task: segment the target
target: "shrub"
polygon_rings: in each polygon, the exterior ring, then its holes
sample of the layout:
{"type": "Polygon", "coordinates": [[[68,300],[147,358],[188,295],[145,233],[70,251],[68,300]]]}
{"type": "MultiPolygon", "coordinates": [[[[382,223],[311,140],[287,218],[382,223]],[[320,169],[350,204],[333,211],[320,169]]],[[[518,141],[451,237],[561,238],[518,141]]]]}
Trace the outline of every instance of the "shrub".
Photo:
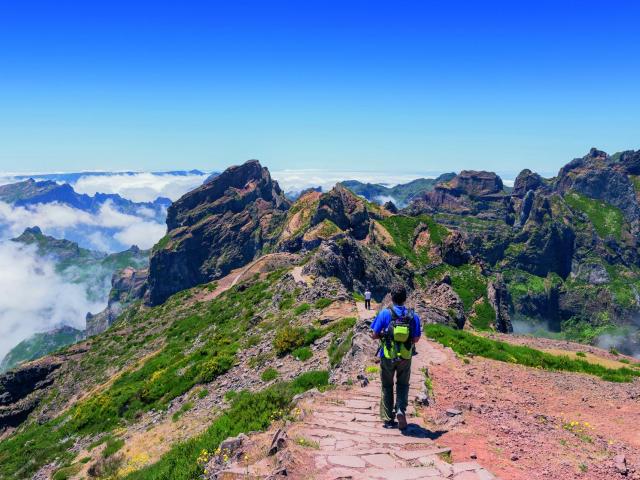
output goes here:
{"type": "Polygon", "coordinates": [[[199,389],[198,395],[197,393],[199,399],[203,399],[204,398],[208,395],[209,391],[207,389],[203,388],[200,391],[199,389]]]}
{"type": "Polygon", "coordinates": [[[267,368],[261,375],[261,377],[262,381],[266,382],[271,381],[277,378],[279,374],[277,370],[273,368],[267,368]]]}
{"type": "Polygon", "coordinates": [[[576,352],[576,356],[581,357],[586,357],[587,355],[583,352],[576,352]]]}
{"type": "Polygon", "coordinates": [[[213,358],[202,365],[200,371],[198,378],[198,383],[208,383],[212,381],[220,375],[228,371],[233,365],[234,359],[227,355],[221,355],[213,358]]]}
{"type": "Polygon", "coordinates": [[[303,362],[309,359],[313,356],[313,354],[310,348],[305,346],[306,347],[301,347],[297,349],[292,352],[292,356],[298,360],[303,361],[303,362]]]}
{"type": "Polygon", "coordinates": [[[273,346],[277,354],[281,356],[286,354],[299,347],[303,346],[305,343],[305,329],[299,327],[286,326],[277,331],[273,342],[273,346]]]}

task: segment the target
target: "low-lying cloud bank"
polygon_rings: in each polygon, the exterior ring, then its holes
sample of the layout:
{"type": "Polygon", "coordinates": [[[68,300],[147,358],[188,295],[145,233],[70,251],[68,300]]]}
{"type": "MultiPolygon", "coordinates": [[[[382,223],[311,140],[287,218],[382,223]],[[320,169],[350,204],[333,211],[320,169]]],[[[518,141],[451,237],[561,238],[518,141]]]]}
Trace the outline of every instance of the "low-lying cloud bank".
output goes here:
{"type": "Polygon", "coordinates": [[[35,248],[3,240],[0,244],[0,298],[0,358],[4,357],[13,346],[37,332],[44,332],[63,325],[68,325],[80,329],[85,329],[85,316],[87,312],[99,312],[105,307],[105,301],[91,301],[84,286],[68,282],[57,273],[52,262],[37,255],[35,248]]]}
{"type": "Polygon", "coordinates": [[[166,197],[174,201],[187,192],[201,185],[209,175],[197,175],[193,174],[179,175],[167,173],[150,173],[99,175],[86,175],[79,178],[72,186],[77,192],[92,195],[96,193],[114,193],[136,202],[151,202],[160,197],[166,197]]]}
{"type": "Polygon", "coordinates": [[[143,249],[151,248],[166,232],[166,226],[150,218],[148,213],[142,208],[138,215],[125,214],[117,210],[111,202],[107,200],[97,213],[93,214],[58,203],[42,204],[25,207],[17,207],[0,201],[0,238],[12,238],[18,236],[28,227],[39,226],[45,234],[78,242],[83,247],[107,252],[120,251],[135,245],[143,249]]]}

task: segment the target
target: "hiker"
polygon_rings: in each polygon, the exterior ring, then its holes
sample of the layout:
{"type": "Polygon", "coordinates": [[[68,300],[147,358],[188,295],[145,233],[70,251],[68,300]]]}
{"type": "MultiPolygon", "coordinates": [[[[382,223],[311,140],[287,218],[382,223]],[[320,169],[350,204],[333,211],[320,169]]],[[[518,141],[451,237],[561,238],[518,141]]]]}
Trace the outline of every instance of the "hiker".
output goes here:
{"type": "Polygon", "coordinates": [[[370,287],[367,287],[364,293],[365,302],[365,306],[366,310],[370,310],[371,306],[371,292],[369,288],[370,287]]]}
{"type": "Polygon", "coordinates": [[[379,350],[382,391],[380,405],[380,414],[384,428],[394,428],[396,424],[393,418],[397,418],[397,426],[403,431],[407,426],[406,411],[408,404],[409,388],[411,368],[411,360],[414,350],[414,344],[419,341],[421,334],[421,327],[420,320],[413,310],[407,309],[404,305],[407,295],[405,287],[400,284],[394,284],[391,289],[391,296],[393,305],[380,311],[371,325],[372,333],[372,338],[381,340],[381,345],[379,350]],[[394,375],[396,379],[396,395],[394,407],[394,375]]]}

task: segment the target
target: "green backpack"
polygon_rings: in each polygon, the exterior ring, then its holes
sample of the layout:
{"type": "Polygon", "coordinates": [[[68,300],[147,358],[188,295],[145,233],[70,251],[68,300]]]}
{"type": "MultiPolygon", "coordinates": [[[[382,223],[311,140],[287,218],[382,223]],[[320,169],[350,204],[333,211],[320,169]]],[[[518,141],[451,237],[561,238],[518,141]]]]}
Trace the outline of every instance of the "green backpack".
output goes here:
{"type": "Polygon", "coordinates": [[[406,360],[411,359],[413,350],[412,334],[411,329],[412,322],[414,318],[414,311],[406,309],[404,315],[399,316],[393,307],[388,308],[391,314],[391,321],[382,338],[382,346],[384,358],[395,360],[406,360]]]}

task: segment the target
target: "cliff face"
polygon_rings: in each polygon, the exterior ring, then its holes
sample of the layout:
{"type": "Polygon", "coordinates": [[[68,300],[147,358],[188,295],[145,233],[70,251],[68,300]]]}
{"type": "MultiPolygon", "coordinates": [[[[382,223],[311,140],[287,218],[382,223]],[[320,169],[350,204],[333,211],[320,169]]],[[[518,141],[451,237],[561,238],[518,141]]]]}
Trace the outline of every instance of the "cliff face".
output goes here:
{"type": "Polygon", "coordinates": [[[231,167],[207,183],[185,195],[169,207],[167,218],[168,233],[153,250],[151,255],[148,285],[148,302],[153,305],[161,303],[174,293],[196,285],[222,277],[232,270],[249,262],[274,243],[289,204],[277,183],[272,180],[267,169],[261,167],[258,161],[252,160],[240,166],[231,167]]]}

